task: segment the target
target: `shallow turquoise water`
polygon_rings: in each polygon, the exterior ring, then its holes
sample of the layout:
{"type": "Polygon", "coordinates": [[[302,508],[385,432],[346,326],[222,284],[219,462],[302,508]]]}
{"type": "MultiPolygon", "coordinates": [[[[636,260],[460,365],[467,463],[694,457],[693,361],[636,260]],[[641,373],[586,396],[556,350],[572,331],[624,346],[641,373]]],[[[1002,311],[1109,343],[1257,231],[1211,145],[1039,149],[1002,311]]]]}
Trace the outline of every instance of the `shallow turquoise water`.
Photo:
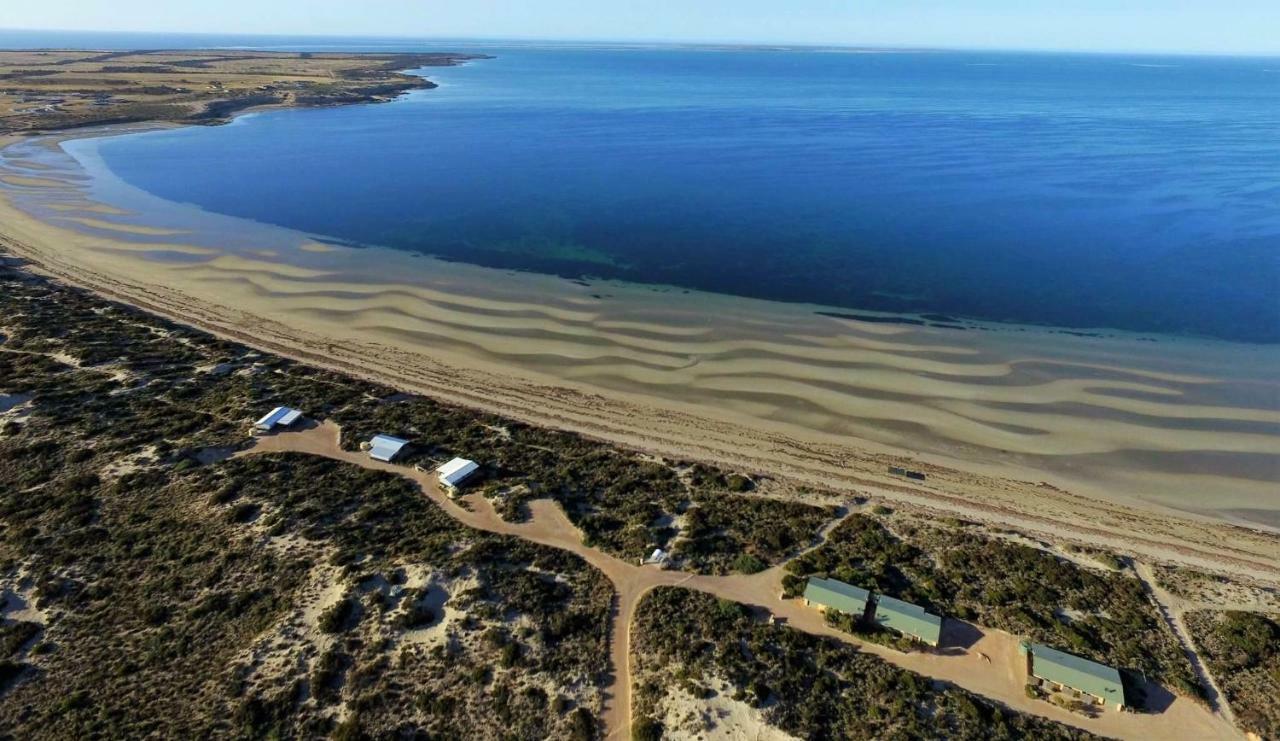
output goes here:
{"type": "Polygon", "coordinates": [[[789,301],[1058,325],[1206,335],[1248,341],[1280,342],[1280,60],[970,53],[858,54],[811,50],[781,51],[456,44],[497,58],[425,73],[444,85],[388,105],[259,114],[229,127],[185,129],[106,139],[98,148],[106,166],[126,181],[167,199],[358,243],[376,244],[492,266],[667,284],[789,301]]]}

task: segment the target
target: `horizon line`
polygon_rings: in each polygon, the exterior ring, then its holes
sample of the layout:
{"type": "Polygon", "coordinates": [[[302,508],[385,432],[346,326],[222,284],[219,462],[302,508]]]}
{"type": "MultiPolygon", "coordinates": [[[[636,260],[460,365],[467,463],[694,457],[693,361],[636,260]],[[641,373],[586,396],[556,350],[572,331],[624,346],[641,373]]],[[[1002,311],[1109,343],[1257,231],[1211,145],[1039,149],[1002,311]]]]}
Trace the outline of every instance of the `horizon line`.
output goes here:
{"type": "Polygon", "coordinates": [[[554,38],[530,36],[482,36],[365,34],[164,30],[113,30],[74,28],[29,28],[0,26],[0,32],[37,33],[76,33],[110,35],[132,34],[147,35],[227,36],[232,37],[275,39],[331,39],[381,41],[556,44],[703,47],[813,49],[869,50],[891,52],[964,52],[1160,56],[1280,58],[1280,51],[1162,50],[1100,49],[1057,47],[944,46],[877,43],[790,41],[679,40],[665,39],[554,38]]]}

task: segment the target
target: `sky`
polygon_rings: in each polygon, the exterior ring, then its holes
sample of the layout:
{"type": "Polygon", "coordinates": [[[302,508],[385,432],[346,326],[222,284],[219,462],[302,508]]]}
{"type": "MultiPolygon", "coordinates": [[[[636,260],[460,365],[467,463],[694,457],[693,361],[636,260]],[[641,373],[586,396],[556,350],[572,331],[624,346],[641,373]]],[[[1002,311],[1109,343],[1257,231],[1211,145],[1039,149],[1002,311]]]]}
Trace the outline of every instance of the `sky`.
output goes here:
{"type": "Polygon", "coordinates": [[[204,2],[176,2],[172,0],[3,0],[0,28],[35,29],[451,38],[766,43],[833,45],[1251,54],[1280,54],[1280,0],[681,0],[304,0],[208,0],[204,2]]]}

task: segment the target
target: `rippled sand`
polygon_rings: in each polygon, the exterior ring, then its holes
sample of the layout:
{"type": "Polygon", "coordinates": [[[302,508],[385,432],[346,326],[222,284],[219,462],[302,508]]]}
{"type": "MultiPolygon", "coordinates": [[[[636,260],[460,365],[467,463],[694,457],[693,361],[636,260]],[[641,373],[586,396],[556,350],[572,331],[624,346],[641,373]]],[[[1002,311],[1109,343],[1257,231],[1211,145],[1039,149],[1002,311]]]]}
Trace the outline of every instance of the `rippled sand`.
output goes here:
{"type": "Polygon", "coordinates": [[[621,436],[718,440],[724,449],[753,449],[755,461],[821,458],[821,469],[835,474],[860,453],[909,456],[971,472],[1038,482],[1130,504],[1141,502],[1274,527],[1280,516],[1280,348],[1106,332],[1096,337],[1010,325],[962,330],[855,321],[819,314],[826,309],[611,282],[585,282],[466,266],[381,249],[337,247],[280,229],[200,213],[203,229],[177,229],[185,208],[152,200],[144,218],[92,207],[82,173],[47,147],[23,144],[10,157],[41,162],[41,183],[4,175],[3,232],[23,243],[52,269],[160,309],[287,346],[331,343],[345,347],[351,362],[422,389],[454,391],[460,400],[523,408],[529,417],[575,426],[594,418],[593,433],[611,425],[621,436]],[[150,225],[163,209],[163,226],[150,225]]]}

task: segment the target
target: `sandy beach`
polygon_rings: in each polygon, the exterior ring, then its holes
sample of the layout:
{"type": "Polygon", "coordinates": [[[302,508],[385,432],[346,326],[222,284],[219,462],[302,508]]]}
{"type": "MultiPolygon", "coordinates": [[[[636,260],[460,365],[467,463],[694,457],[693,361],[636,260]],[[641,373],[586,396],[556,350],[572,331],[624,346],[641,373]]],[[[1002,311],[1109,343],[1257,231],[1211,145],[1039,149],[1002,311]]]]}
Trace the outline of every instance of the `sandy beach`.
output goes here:
{"type": "Polygon", "coordinates": [[[0,140],[0,247],[65,280],[259,347],[540,424],[559,426],[672,457],[712,460],[811,489],[874,496],[1211,570],[1229,570],[1280,583],[1280,347],[1104,332],[1099,337],[1007,324],[966,331],[836,318],[830,309],[604,281],[581,281],[468,266],[385,249],[336,246],[296,232],[197,211],[134,191],[97,170],[87,174],[53,139],[0,140]],[[927,472],[924,482],[891,476],[891,464],[927,472]]]}

